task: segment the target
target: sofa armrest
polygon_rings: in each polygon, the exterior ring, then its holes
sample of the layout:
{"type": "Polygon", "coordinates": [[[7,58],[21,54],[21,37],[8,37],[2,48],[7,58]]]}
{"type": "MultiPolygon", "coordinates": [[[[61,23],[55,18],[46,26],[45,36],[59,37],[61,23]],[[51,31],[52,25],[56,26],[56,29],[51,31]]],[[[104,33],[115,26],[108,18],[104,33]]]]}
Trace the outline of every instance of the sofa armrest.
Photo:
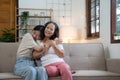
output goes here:
{"type": "Polygon", "coordinates": [[[107,70],[111,72],[120,73],[120,59],[107,59],[107,70]]]}

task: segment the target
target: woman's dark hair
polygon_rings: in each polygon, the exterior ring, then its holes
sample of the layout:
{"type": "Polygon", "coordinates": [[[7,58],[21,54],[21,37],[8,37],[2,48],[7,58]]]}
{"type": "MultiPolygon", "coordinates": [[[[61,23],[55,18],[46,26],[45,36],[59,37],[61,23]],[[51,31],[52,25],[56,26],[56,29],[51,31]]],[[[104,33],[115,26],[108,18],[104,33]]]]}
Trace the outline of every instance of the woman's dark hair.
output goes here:
{"type": "Polygon", "coordinates": [[[41,33],[41,31],[44,27],[44,25],[36,25],[33,29],[33,30],[40,31],[41,33]]]}
{"type": "Polygon", "coordinates": [[[45,34],[44,33],[45,29],[48,25],[49,24],[51,23],[55,25],[55,29],[54,33],[50,38],[50,40],[53,40],[57,37],[59,37],[59,29],[58,25],[54,22],[52,21],[50,21],[46,23],[41,32],[42,34],[41,35],[41,39],[42,41],[45,37],[45,34]]]}

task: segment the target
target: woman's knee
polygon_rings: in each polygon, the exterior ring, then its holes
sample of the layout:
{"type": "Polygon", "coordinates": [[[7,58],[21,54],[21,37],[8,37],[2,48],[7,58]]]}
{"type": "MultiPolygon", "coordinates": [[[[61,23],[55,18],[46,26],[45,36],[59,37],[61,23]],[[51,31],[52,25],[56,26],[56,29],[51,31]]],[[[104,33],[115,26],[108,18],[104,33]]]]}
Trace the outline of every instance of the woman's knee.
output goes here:
{"type": "Polygon", "coordinates": [[[64,63],[63,63],[59,65],[60,72],[61,70],[64,74],[64,72],[69,72],[70,70],[70,68],[68,64],[64,63]]]}
{"type": "Polygon", "coordinates": [[[27,66],[25,71],[26,77],[25,75],[25,80],[36,80],[37,72],[35,68],[31,66],[27,66]]]}
{"type": "Polygon", "coordinates": [[[35,67],[37,71],[37,76],[38,74],[37,80],[48,80],[48,75],[45,68],[43,67],[35,67]]]}
{"type": "Polygon", "coordinates": [[[36,74],[37,73],[35,68],[31,66],[27,66],[26,69],[27,72],[31,74],[36,74]]]}
{"type": "Polygon", "coordinates": [[[37,71],[38,72],[42,73],[46,73],[46,69],[43,67],[35,67],[35,68],[37,71]]]}
{"type": "Polygon", "coordinates": [[[47,66],[49,67],[45,67],[47,71],[48,75],[49,76],[54,77],[59,75],[59,71],[56,66],[47,66]]]}
{"type": "Polygon", "coordinates": [[[15,73],[17,75],[25,78],[25,80],[35,80],[36,78],[37,73],[34,67],[30,66],[27,66],[16,70],[15,73]]]}

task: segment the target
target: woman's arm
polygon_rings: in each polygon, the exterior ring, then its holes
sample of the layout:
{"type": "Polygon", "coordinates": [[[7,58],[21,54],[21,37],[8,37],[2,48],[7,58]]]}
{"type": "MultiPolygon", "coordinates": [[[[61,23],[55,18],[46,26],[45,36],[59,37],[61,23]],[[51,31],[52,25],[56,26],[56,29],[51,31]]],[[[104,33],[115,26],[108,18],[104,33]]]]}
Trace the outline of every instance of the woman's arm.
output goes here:
{"type": "Polygon", "coordinates": [[[39,58],[48,50],[48,48],[45,44],[44,46],[41,46],[41,50],[39,51],[34,50],[33,53],[33,57],[34,59],[39,58]]]}
{"type": "Polygon", "coordinates": [[[42,51],[44,50],[40,51],[36,51],[34,50],[32,54],[34,55],[32,55],[34,59],[40,58],[44,52],[42,51]]]}
{"type": "Polygon", "coordinates": [[[56,53],[59,57],[64,57],[64,50],[63,49],[59,49],[55,42],[56,41],[50,40],[50,43],[56,53]]]}
{"type": "Polygon", "coordinates": [[[39,51],[38,52],[42,50],[43,48],[43,46],[36,46],[33,48],[35,51],[39,51]]]}
{"type": "Polygon", "coordinates": [[[61,44],[63,40],[60,38],[55,38],[54,40],[56,44],[61,44]]]}

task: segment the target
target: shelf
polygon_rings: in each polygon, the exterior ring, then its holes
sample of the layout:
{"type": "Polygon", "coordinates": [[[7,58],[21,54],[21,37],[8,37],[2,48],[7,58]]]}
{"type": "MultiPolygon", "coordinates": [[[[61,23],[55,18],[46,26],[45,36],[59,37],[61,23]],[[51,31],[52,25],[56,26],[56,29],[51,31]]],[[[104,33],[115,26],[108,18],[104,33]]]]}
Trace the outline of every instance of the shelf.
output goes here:
{"type": "MultiPolygon", "coordinates": [[[[28,18],[51,18],[51,16],[28,16],[28,18]]],[[[23,16],[17,15],[18,17],[22,17],[23,16]]]]}
{"type": "Polygon", "coordinates": [[[34,28],[15,28],[18,30],[32,30],[34,28]]]}
{"type": "MultiPolygon", "coordinates": [[[[25,25],[29,27],[35,26],[37,25],[32,25],[28,24],[30,25],[25,25]]],[[[21,25],[17,25],[15,26],[19,26],[21,25]]]]}
{"type": "Polygon", "coordinates": [[[46,11],[53,11],[53,9],[44,9],[32,8],[17,8],[17,10],[38,10],[43,11],[41,10],[46,11]]]}
{"type": "Polygon", "coordinates": [[[52,18],[53,10],[51,9],[43,9],[29,8],[16,8],[16,13],[17,11],[16,16],[16,23],[15,21],[16,25],[15,24],[16,28],[15,31],[16,29],[16,34],[15,38],[16,36],[16,41],[20,41],[18,40],[21,39],[26,32],[31,32],[34,27],[34,26],[39,25],[43,25],[47,22],[52,20],[52,18]],[[24,17],[29,19],[25,19],[27,20],[25,22],[24,18],[20,18],[27,15],[27,13],[26,14],[23,12],[27,12],[26,11],[30,13],[29,14],[27,17],[24,17]],[[39,14],[40,15],[37,14],[38,12],[39,14]]]}

